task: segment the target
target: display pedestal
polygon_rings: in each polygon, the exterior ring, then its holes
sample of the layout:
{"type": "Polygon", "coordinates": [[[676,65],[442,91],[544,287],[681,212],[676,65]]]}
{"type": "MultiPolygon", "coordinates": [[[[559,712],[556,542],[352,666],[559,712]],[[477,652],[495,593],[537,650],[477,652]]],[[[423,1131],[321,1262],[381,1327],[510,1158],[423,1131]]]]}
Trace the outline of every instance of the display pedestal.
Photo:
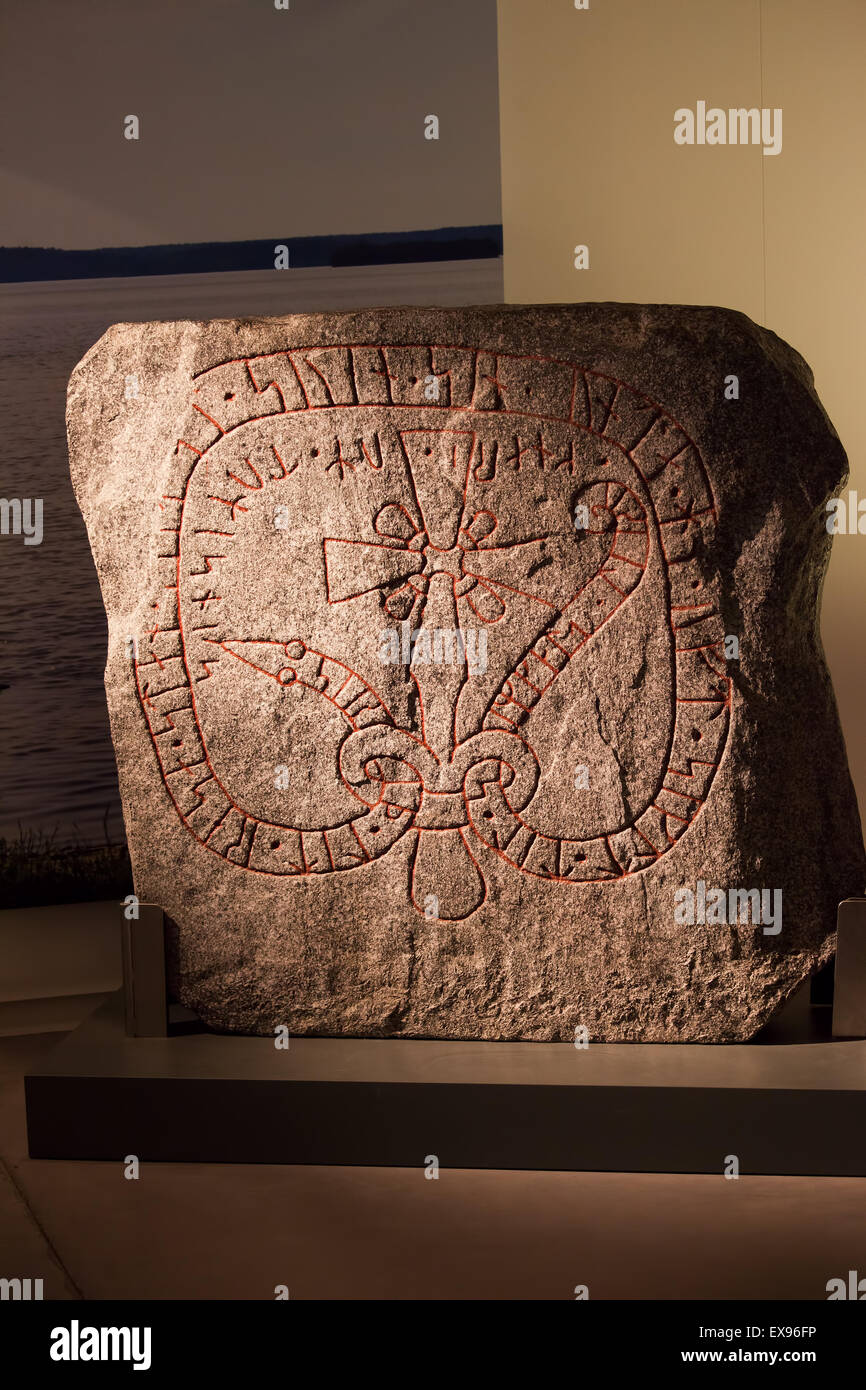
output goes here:
{"type": "MultiPolygon", "coordinates": [[[[39,1158],[188,1161],[422,1166],[434,1155],[442,1167],[722,1173],[735,1155],[742,1173],[866,1176],[866,1040],[832,1038],[828,1009],[810,1008],[808,983],[753,1043],[731,1045],[591,1044],[583,1050],[570,1044],[294,1038],[285,1050],[272,1039],[210,1033],[188,1011],[170,1008],[165,1025],[150,993],[161,988],[153,954],[155,917],[148,916],[139,974],[127,974],[126,999],[115,995],[25,1078],[30,1157],[39,1158]],[[158,1035],[134,1036],[127,1030],[145,1026],[158,1035]]],[[[848,943],[852,975],[843,998],[848,1026],[856,1025],[857,973],[866,956],[848,943]]],[[[843,905],[839,919],[862,940],[864,904],[843,905]]],[[[134,967],[137,947],[126,953],[134,967]]]]}

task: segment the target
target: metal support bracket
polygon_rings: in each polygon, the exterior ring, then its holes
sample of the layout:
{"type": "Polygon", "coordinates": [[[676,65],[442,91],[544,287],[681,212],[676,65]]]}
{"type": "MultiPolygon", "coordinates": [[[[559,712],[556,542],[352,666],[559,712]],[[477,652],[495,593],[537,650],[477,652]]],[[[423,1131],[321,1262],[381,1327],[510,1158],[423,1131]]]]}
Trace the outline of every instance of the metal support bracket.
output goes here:
{"type": "Polygon", "coordinates": [[[837,949],[835,961],[832,1031],[834,1038],[866,1038],[866,898],[844,899],[838,906],[837,923],[837,949]]]}
{"type": "Polygon", "coordinates": [[[165,920],[162,908],[152,904],[139,903],[137,918],[122,918],[122,952],[126,1035],[137,1037],[166,1037],[168,1032],[168,1014],[165,959],[165,920]]]}

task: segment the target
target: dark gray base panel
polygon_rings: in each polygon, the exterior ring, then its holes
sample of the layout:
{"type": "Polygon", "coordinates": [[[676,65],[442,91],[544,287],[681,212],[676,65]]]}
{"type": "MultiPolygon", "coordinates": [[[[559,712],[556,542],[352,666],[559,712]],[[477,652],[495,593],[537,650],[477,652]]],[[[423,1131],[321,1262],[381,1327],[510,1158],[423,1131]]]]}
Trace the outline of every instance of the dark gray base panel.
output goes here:
{"type": "Polygon", "coordinates": [[[479,1084],[379,1083],[30,1077],[26,1082],[30,1157],[121,1160],[130,1153],[144,1160],[422,1167],[432,1153],[442,1167],[667,1172],[723,1172],[727,1156],[737,1154],[742,1172],[866,1176],[866,1100],[863,1092],[771,1091],[728,1090],[722,1095],[691,1088],[528,1086],[479,1084]]]}
{"type": "Polygon", "coordinates": [[[300,1038],[280,1052],[270,1039],[216,1035],[194,1025],[161,1039],[126,1036],[120,999],[112,999],[58,1045],[25,1080],[29,1147],[32,1158],[169,1161],[422,1167],[432,1154],[442,1167],[722,1173],[733,1154],[742,1173],[866,1176],[866,1040],[830,1040],[819,1010],[808,1010],[808,992],[755,1043],[728,1046],[593,1044],[583,1051],[566,1044],[300,1038]]]}

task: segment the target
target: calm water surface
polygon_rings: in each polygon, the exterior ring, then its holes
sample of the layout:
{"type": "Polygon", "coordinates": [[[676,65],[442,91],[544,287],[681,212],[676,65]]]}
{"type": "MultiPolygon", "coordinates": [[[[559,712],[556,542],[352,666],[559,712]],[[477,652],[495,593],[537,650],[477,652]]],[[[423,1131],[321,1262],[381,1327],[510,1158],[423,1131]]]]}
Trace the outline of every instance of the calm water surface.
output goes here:
{"type": "Polygon", "coordinates": [[[56,833],[57,843],[102,841],[104,821],[114,842],[122,838],[122,822],[103,683],[107,627],[86,533],[69,481],[64,419],[66,384],[76,363],[112,322],[164,318],[251,315],[404,303],[438,304],[491,303],[502,299],[501,260],[424,265],[287,272],[253,272],[0,286],[0,497],[43,498],[44,536],[40,546],[25,546],[22,537],[0,535],[0,837],[13,838],[22,830],[56,833]]]}

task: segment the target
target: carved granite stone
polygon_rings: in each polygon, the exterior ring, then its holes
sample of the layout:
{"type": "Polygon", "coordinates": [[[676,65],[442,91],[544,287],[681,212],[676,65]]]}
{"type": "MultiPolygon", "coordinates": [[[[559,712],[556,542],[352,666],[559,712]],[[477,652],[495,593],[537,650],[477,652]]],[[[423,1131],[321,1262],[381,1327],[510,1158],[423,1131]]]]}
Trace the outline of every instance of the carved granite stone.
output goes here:
{"type": "Polygon", "coordinates": [[[402,309],[252,321],[115,325],[78,365],[70,383],[68,417],[73,482],[89,533],[110,624],[106,684],[136,890],[176,923],[171,966],[175,994],[218,1030],[428,1038],[574,1040],[720,1041],[748,1038],[833,950],[836,902],[865,888],[863,839],[816,617],[829,546],[825,505],[847,476],[844,452],[814,392],[810,370],[791,348],[738,313],[713,308],[589,305],[524,308],[402,309]]]}

